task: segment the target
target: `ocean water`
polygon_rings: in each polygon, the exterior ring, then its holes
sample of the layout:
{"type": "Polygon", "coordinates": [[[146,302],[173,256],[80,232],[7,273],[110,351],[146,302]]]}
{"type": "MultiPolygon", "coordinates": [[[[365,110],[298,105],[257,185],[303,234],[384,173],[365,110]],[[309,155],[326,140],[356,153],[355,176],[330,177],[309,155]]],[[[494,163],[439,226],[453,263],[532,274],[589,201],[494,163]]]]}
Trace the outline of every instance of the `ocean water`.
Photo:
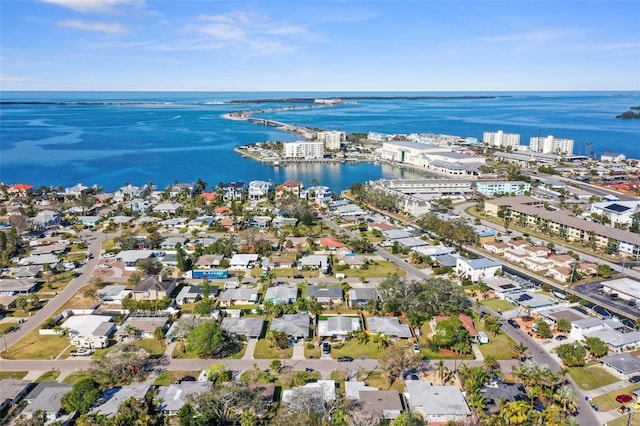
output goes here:
{"type": "Polygon", "coordinates": [[[292,165],[277,168],[242,157],[233,151],[237,145],[268,140],[294,141],[294,135],[271,128],[222,118],[226,112],[247,109],[266,109],[284,104],[272,101],[254,103],[249,100],[262,99],[338,97],[359,97],[348,104],[335,107],[280,111],[263,115],[280,121],[307,126],[356,132],[408,133],[417,132],[441,133],[481,139],[484,132],[501,130],[521,134],[521,144],[527,144],[530,137],[551,135],[575,140],[574,154],[587,154],[587,144],[597,156],[606,150],[625,153],[629,157],[640,158],[640,120],[619,120],[614,116],[640,104],[640,92],[428,93],[298,93],[244,92],[237,93],[75,92],[1,92],[0,100],[0,181],[7,183],[25,182],[35,185],[69,186],[81,182],[86,185],[98,184],[109,192],[127,183],[140,185],[152,181],[161,188],[174,181],[194,181],[199,178],[213,186],[222,181],[263,179],[279,183],[289,179],[300,180],[309,185],[314,178],[337,191],[347,188],[353,183],[372,179],[416,176],[411,173],[387,166],[373,163],[292,165]],[[420,99],[362,99],[363,96],[430,96],[438,98],[420,99]],[[232,100],[248,100],[244,104],[226,103],[232,100]]]}

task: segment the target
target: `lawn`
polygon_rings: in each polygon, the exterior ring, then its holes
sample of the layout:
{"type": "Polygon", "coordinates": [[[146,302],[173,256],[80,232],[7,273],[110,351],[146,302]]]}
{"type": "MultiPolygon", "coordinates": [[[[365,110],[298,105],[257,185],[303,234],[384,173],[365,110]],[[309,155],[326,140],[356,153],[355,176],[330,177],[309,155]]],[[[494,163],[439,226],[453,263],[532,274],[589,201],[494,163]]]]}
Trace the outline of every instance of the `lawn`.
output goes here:
{"type": "Polygon", "coordinates": [[[359,344],[355,338],[342,343],[338,343],[332,344],[331,355],[334,359],[343,356],[350,356],[356,359],[360,358],[363,356],[367,359],[377,359],[384,349],[379,347],[372,339],[366,344],[359,344]]]}
{"type": "Polygon", "coordinates": [[[609,426],[640,426],[640,416],[638,415],[633,415],[633,416],[630,423],[629,422],[629,414],[620,417],[614,420],[608,421],[606,424],[609,426]]]}
{"type": "Polygon", "coordinates": [[[514,342],[506,333],[498,333],[495,337],[490,333],[486,333],[489,338],[489,343],[480,345],[478,346],[480,351],[484,356],[493,355],[498,360],[508,360],[513,359],[514,355],[515,355],[511,348],[514,342]]]}
{"type": "Polygon", "coordinates": [[[305,344],[304,355],[306,359],[319,359],[321,356],[321,350],[320,346],[314,346],[313,349],[308,349],[305,342],[305,344]]]}
{"type": "Polygon", "coordinates": [[[62,382],[68,384],[74,384],[80,380],[86,377],[91,377],[89,373],[86,371],[76,371],[78,372],[73,372],[68,375],[64,378],[62,382]]]}
{"type": "Polygon", "coordinates": [[[406,272],[389,261],[384,261],[376,260],[369,264],[369,268],[365,269],[358,268],[352,269],[352,268],[341,271],[338,273],[343,273],[345,277],[354,278],[377,278],[381,277],[384,278],[393,273],[397,273],[400,277],[406,275],[406,272]]]}
{"type": "Polygon", "coordinates": [[[390,389],[387,379],[383,377],[380,371],[376,370],[377,371],[362,371],[358,372],[358,379],[364,381],[366,385],[372,386],[377,388],[380,390],[394,390],[402,393],[405,389],[405,385],[403,380],[397,380],[392,383],[390,389]]]}
{"type": "Polygon", "coordinates": [[[23,379],[28,373],[28,371],[0,371],[0,380],[5,379],[23,379]]]}
{"type": "Polygon", "coordinates": [[[618,403],[615,399],[617,395],[624,394],[633,395],[633,391],[639,388],[638,384],[630,386],[616,390],[603,395],[598,396],[593,399],[593,403],[598,406],[600,411],[607,411],[618,408],[622,404],[618,403]]]}
{"type": "Polygon", "coordinates": [[[189,375],[197,378],[199,376],[200,372],[196,370],[175,370],[173,371],[165,371],[159,374],[153,384],[156,386],[167,386],[174,383],[176,379],[189,375]]]}
{"type": "Polygon", "coordinates": [[[569,369],[569,374],[580,388],[584,390],[590,390],[594,389],[617,382],[620,380],[602,368],[598,367],[574,367],[569,369]]]}
{"type": "Polygon", "coordinates": [[[39,383],[43,381],[54,381],[59,377],[60,373],[61,372],[57,370],[55,371],[48,371],[41,375],[41,376],[34,382],[39,383]]]}
{"type": "MultiPolygon", "coordinates": [[[[4,333],[8,333],[12,331],[19,326],[15,323],[9,322],[5,322],[7,323],[1,323],[0,326],[0,335],[1,337],[4,333]]],[[[5,347],[2,345],[0,345],[1,347],[5,347]]]]}
{"type": "Polygon", "coordinates": [[[517,306],[505,300],[496,298],[489,298],[491,299],[486,299],[479,302],[481,304],[496,312],[500,310],[503,312],[514,309],[517,306]]]}
{"type": "Polygon", "coordinates": [[[3,354],[3,357],[7,359],[50,359],[54,358],[69,346],[69,341],[66,336],[50,335],[39,335],[38,329],[35,329],[11,346],[8,351],[3,354]]]}
{"type": "Polygon", "coordinates": [[[270,344],[267,339],[259,339],[256,345],[254,353],[254,358],[259,359],[290,359],[293,354],[293,347],[282,350],[275,347],[270,347],[270,344]]]}
{"type": "MultiPolygon", "coordinates": [[[[186,345],[182,343],[178,343],[172,355],[173,358],[178,359],[202,359],[196,353],[186,350],[186,345]]],[[[246,348],[246,344],[240,341],[239,346],[239,351],[236,353],[224,358],[228,359],[241,359],[245,352],[246,348]]]]}
{"type": "Polygon", "coordinates": [[[140,347],[144,349],[149,353],[151,357],[158,357],[164,354],[166,348],[164,345],[164,338],[162,341],[154,339],[139,339],[131,342],[132,345],[140,347]]]}

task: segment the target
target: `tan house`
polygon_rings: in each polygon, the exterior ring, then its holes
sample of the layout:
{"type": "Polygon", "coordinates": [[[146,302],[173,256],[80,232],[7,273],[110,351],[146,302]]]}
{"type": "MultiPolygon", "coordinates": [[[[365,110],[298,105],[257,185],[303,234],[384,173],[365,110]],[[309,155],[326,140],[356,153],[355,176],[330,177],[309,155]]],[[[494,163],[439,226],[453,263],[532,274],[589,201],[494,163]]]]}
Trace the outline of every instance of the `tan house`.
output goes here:
{"type": "Polygon", "coordinates": [[[300,197],[300,193],[303,187],[302,182],[292,181],[288,181],[276,187],[275,192],[275,199],[278,200],[284,198],[288,196],[293,196],[298,198],[300,197]]]}
{"type": "Polygon", "coordinates": [[[176,287],[176,280],[162,280],[161,277],[151,275],[144,278],[133,288],[131,294],[135,301],[160,300],[170,296],[170,295],[176,287]]]}

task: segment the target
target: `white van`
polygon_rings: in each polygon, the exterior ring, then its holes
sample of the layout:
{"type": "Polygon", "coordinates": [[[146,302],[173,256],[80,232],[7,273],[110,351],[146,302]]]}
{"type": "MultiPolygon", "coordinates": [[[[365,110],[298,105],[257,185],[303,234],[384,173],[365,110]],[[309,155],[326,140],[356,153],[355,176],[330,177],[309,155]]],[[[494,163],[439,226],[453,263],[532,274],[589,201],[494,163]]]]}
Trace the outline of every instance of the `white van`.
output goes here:
{"type": "Polygon", "coordinates": [[[486,333],[482,331],[479,331],[478,334],[478,340],[480,344],[487,344],[489,341],[488,337],[486,333]]]}

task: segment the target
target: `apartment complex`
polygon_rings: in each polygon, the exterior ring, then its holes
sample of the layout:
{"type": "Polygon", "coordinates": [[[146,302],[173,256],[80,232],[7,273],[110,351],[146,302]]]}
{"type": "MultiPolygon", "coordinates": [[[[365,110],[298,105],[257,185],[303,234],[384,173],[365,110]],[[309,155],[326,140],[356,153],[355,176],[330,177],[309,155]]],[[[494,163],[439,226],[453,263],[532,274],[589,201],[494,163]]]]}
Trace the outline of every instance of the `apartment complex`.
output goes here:
{"type": "Polygon", "coordinates": [[[574,140],[570,139],[558,138],[551,135],[544,137],[534,137],[530,138],[530,150],[534,152],[539,152],[553,154],[573,155],[574,144],[574,140]]]}
{"type": "Polygon", "coordinates": [[[476,190],[482,194],[488,196],[509,194],[516,195],[524,195],[531,191],[531,185],[529,182],[521,181],[480,181],[476,183],[476,190]]]}
{"type": "Polygon", "coordinates": [[[485,213],[504,218],[507,223],[513,223],[563,238],[569,241],[577,242],[589,247],[616,255],[622,254],[637,257],[640,253],[640,234],[619,229],[575,217],[571,211],[565,210],[548,210],[543,207],[543,202],[531,197],[523,196],[519,197],[505,197],[485,201],[485,213]]]}
{"type": "Polygon", "coordinates": [[[520,144],[520,134],[505,133],[501,130],[495,132],[484,132],[483,139],[484,143],[492,146],[505,148],[510,147],[514,149],[512,150],[517,150],[520,144]]]}
{"type": "Polygon", "coordinates": [[[346,132],[340,131],[321,131],[317,133],[317,141],[325,143],[324,144],[325,149],[332,151],[340,149],[342,143],[346,142],[346,132]]]}
{"type": "Polygon", "coordinates": [[[297,142],[289,142],[283,143],[283,152],[285,158],[302,159],[320,159],[324,157],[324,142],[315,142],[299,141],[297,142]]]}

